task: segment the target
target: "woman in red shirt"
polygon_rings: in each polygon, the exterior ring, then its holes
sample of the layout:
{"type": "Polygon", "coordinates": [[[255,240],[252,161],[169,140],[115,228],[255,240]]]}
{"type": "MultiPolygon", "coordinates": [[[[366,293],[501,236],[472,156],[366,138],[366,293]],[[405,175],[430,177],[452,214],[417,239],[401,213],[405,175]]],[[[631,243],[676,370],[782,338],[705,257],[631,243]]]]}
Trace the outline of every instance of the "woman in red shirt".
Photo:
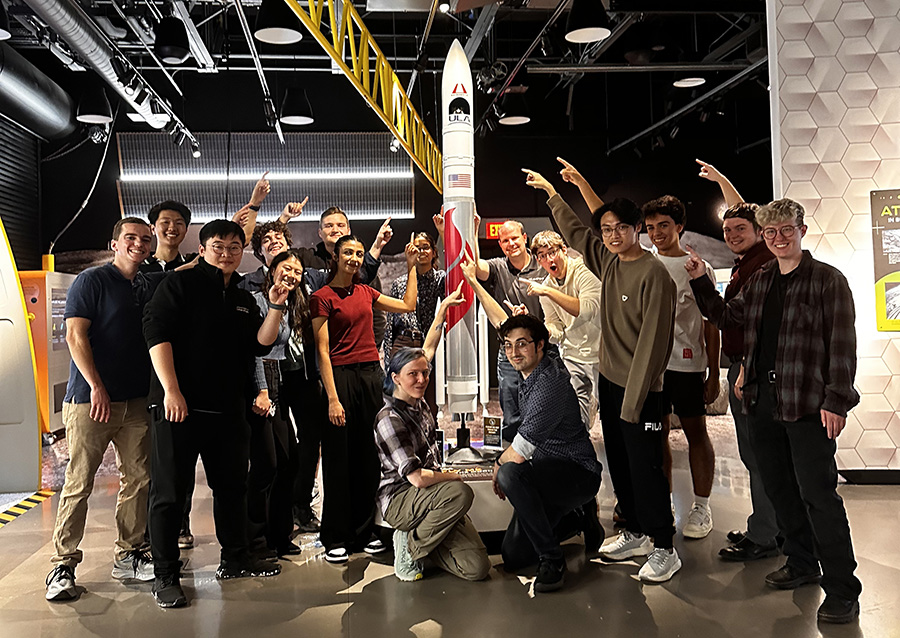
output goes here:
{"type": "Polygon", "coordinates": [[[336,564],[346,562],[351,552],[363,549],[372,555],[386,549],[374,535],[375,498],[380,478],[380,466],[374,440],[375,417],[383,405],[382,392],[383,375],[373,329],[373,310],[401,313],[415,311],[417,298],[416,249],[411,241],[405,248],[408,273],[407,289],[402,300],[384,295],[359,281],[359,269],[363,262],[365,248],[357,237],[348,234],[336,242],[328,285],[315,292],[310,299],[310,308],[319,361],[320,373],[328,401],[329,424],[323,433],[322,448],[324,499],[320,539],[326,550],[325,559],[336,564]]]}

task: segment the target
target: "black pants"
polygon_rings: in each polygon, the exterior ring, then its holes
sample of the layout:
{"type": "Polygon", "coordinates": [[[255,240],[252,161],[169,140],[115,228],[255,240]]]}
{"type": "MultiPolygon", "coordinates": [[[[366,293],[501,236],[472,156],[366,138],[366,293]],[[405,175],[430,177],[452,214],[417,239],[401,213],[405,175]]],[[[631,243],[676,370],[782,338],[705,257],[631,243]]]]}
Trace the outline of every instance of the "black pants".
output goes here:
{"type": "Polygon", "coordinates": [[[858,599],[862,586],[854,574],[856,566],[847,516],[842,500],[836,491],[838,473],[835,460],[836,441],[828,438],[820,419],[812,418],[789,423],[776,420],[773,415],[775,404],[774,385],[764,382],[759,385],[758,400],[751,422],[750,437],[766,492],[774,507],[778,526],[785,540],[783,550],[789,564],[805,572],[817,569],[820,563],[823,574],[821,585],[826,593],[852,600],[858,599]]]}
{"type": "Polygon", "coordinates": [[[380,465],[374,439],[375,418],[384,403],[382,393],[383,373],[378,362],[368,363],[334,367],[334,379],[338,395],[346,415],[346,425],[339,427],[330,423],[324,427],[322,446],[324,500],[320,539],[326,550],[341,546],[357,552],[367,543],[374,528],[375,498],[380,478],[380,465]]]}
{"type": "Polygon", "coordinates": [[[671,508],[669,484],[663,466],[663,453],[664,433],[661,421],[664,412],[665,400],[662,392],[649,392],[640,415],[640,424],[629,423],[620,418],[625,389],[599,375],[599,388],[600,415],[609,471],[616,496],[626,520],[626,530],[636,534],[646,534],[653,537],[655,547],[670,549],[675,531],[671,508]]]}
{"type": "Polygon", "coordinates": [[[185,501],[189,488],[193,483],[198,454],[202,460],[209,486],[213,493],[214,516],[217,538],[221,546],[221,561],[226,562],[245,558],[247,549],[247,473],[249,454],[249,427],[243,413],[219,414],[191,412],[185,422],[173,423],[165,419],[161,406],[151,409],[152,452],[150,506],[151,549],[157,577],[178,573],[180,565],[177,541],[183,518],[185,501]]]}
{"type": "Polygon", "coordinates": [[[297,472],[297,442],[292,428],[285,418],[286,414],[280,387],[280,379],[277,362],[266,361],[265,370],[270,399],[276,408],[274,416],[263,417],[250,411],[248,417],[251,427],[250,450],[250,468],[248,478],[248,539],[255,548],[264,544],[273,549],[285,548],[290,542],[290,537],[293,530],[293,495],[294,483],[297,472]]]}
{"type": "Polygon", "coordinates": [[[504,537],[501,550],[505,569],[514,570],[534,563],[539,559],[560,559],[563,555],[555,528],[563,516],[579,508],[599,490],[601,477],[599,473],[591,472],[577,463],[562,458],[543,458],[520,463],[504,463],[498,473],[498,484],[515,510],[504,537]]]}
{"type": "Polygon", "coordinates": [[[305,509],[310,507],[318,467],[322,437],[322,430],[328,422],[327,401],[319,378],[307,379],[303,370],[297,371],[282,371],[282,381],[283,401],[290,410],[294,423],[298,440],[296,477],[293,490],[293,503],[296,508],[305,509]]]}

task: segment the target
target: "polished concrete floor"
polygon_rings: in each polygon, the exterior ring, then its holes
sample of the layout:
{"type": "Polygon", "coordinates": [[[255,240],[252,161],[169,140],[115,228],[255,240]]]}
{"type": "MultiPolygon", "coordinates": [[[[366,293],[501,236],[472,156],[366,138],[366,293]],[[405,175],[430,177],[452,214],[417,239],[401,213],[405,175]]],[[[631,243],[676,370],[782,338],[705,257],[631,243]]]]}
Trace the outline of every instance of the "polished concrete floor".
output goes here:
{"type": "MultiPolygon", "coordinates": [[[[745,636],[833,636],[900,637],[900,486],[841,486],[851,523],[859,565],[858,574],[864,585],[860,622],[847,626],[818,625],[814,616],[823,594],[818,587],[808,586],[792,592],[773,591],[763,586],[764,575],[782,564],[778,558],[745,564],[725,563],[716,558],[728,530],[743,527],[748,508],[746,475],[738,460],[720,451],[712,503],[716,528],[706,540],[675,539],[685,567],[668,584],[644,585],[636,579],[639,563],[604,564],[597,559],[586,561],[579,538],[565,545],[570,573],[564,590],[554,593],[533,595],[530,575],[514,576],[495,568],[486,582],[466,583],[440,572],[429,572],[423,581],[403,584],[393,576],[389,555],[383,562],[356,555],[346,567],[326,564],[312,534],[298,537],[306,549],[301,557],[284,563],[284,572],[276,578],[217,582],[213,576],[219,555],[211,523],[210,491],[202,485],[194,494],[196,549],[184,553],[191,560],[183,583],[192,603],[187,609],[161,610],[153,603],[149,584],[123,584],[110,578],[116,481],[112,476],[98,476],[83,547],[86,559],[77,569],[77,584],[84,591],[75,603],[51,604],[44,600],[44,579],[50,568],[51,542],[57,499],[50,499],[0,530],[0,638],[157,637],[380,637],[457,637],[503,636],[553,638],[568,636],[688,637],[745,636]]],[[[680,516],[690,505],[690,483],[684,446],[675,441],[676,505],[680,516]]],[[[601,492],[601,517],[609,533],[613,498],[606,474],[601,492]]]]}

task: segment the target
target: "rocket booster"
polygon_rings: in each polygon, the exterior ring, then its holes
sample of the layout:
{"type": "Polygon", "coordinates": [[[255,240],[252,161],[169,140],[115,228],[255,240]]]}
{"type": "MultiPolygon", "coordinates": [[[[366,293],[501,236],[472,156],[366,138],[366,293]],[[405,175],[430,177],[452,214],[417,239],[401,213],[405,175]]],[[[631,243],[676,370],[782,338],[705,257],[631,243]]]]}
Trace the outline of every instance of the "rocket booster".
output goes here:
{"type": "Polygon", "coordinates": [[[451,414],[475,412],[478,385],[477,374],[474,293],[464,279],[460,266],[465,257],[474,258],[475,235],[474,222],[474,169],[473,84],[468,59],[458,40],[454,40],[445,62],[442,81],[443,206],[445,226],[444,235],[447,291],[452,293],[462,281],[465,303],[449,309],[447,321],[447,357],[448,407],[451,414]]]}

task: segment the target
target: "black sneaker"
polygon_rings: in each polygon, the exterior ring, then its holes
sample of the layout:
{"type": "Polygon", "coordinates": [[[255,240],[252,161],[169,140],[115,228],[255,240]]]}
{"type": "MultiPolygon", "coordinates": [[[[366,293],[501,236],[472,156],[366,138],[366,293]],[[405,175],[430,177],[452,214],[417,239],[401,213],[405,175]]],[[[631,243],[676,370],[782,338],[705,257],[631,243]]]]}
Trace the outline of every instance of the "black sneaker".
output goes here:
{"type": "Polygon", "coordinates": [[[593,499],[582,506],[583,520],[583,526],[582,531],[585,550],[586,554],[593,554],[597,552],[605,539],[605,531],[599,520],[597,502],[593,499]]]}
{"type": "Polygon", "coordinates": [[[769,574],[765,578],[766,584],[772,588],[785,590],[794,589],[807,584],[817,584],[821,579],[821,575],[818,570],[807,572],[803,572],[792,566],[787,564],[778,570],[769,574]]]}
{"type": "Polygon", "coordinates": [[[252,559],[225,562],[221,563],[215,574],[216,578],[222,580],[250,577],[267,577],[274,576],[280,573],[282,569],[278,563],[272,561],[252,559]]]}
{"type": "Polygon", "coordinates": [[[558,590],[563,587],[565,578],[566,567],[566,563],[564,559],[540,559],[537,575],[534,584],[534,592],[550,592],[558,590]]]}
{"type": "Polygon", "coordinates": [[[849,600],[833,595],[826,595],[825,599],[819,608],[817,614],[818,621],[829,623],[842,624],[849,623],[858,618],[860,611],[858,600],[849,600]]]}
{"type": "Polygon", "coordinates": [[[275,550],[278,557],[290,556],[294,556],[299,555],[303,552],[302,548],[291,542],[289,540],[286,544],[278,546],[275,550]]]}
{"type": "Polygon", "coordinates": [[[749,537],[744,536],[741,540],[729,546],[723,548],[718,552],[721,559],[728,561],[752,561],[775,556],[779,554],[779,550],[777,546],[774,542],[769,546],[757,544],[749,539],[749,537]]]}
{"type": "Polygon", "coordinates": [[[300,533],[309,533],[318,532],[320,529],[320,522],[311,508],[310,506],[305,508],[296,508],[294,515],[294,522],[297,528],[300,533]]]}
{"type": "Polygon", "coordinates": [[[187,599],[180,585],[180,581],[177,575],[166,575],[155,578],[152,590],[153,595],[159,607],[164,608],[175,608],[187,606],[187,599]]]}

